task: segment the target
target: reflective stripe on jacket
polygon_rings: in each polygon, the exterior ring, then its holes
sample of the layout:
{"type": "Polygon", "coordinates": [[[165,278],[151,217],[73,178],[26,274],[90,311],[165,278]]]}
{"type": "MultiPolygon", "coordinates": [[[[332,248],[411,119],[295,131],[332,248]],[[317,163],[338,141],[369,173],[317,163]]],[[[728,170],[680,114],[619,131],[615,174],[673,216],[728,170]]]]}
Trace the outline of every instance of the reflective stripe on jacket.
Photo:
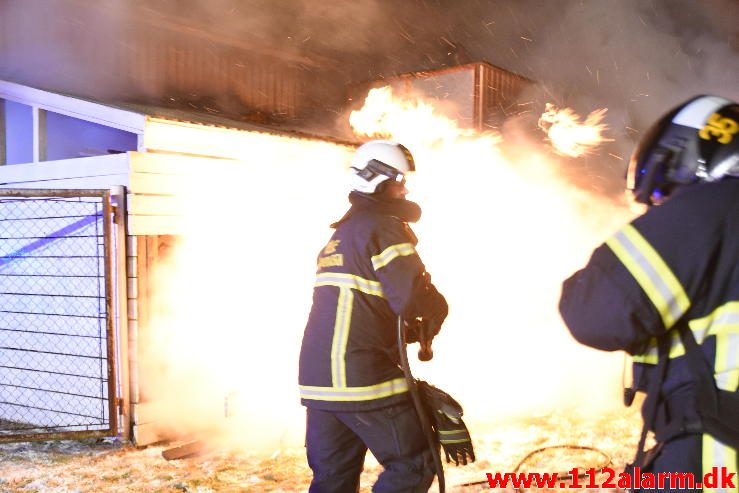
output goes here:
{"type": "Polygon", "coordinates": [[[446,315],[446,301],[430,283],[427,289],[420,289],[420,283],[424,282],[425,268],[415,249],[416,238],[406,224],[395,217],[365,210],[354,213],[338,224],[336,231],[318,256],[318,267],[313,296],[313,304],[305,330],[301,351],[299,378],[301,401],[306,406],[327,410],[350,411],[379,408],[407,399],[408,389],[398,362],[396,334],[397,314],[402,313],[408,316],[432,316],[435,309],[446,315]]]}
{"type": "MultiPolygon", "coordinates": [[[[634,380],[643,391],[657,362],[657,337],[667,333],[670,340],[670,362],[661,393],[666,398],[692,392],[693,378],[678,331],[687,326],[693,333],[714,373],[717,388],[739,393],[739,180],[727,179],[720,182],[689,186],[662,205],[655,207],[623,228],[595,251],[586,267],[563,283],[560,311],[574,338],[587,345],[604,350],[625,350],[634,356],[634,380]]],[[[704,466],[726,464],[732,471],[736,466],[736,451],[704,435],[704,466]]]]}

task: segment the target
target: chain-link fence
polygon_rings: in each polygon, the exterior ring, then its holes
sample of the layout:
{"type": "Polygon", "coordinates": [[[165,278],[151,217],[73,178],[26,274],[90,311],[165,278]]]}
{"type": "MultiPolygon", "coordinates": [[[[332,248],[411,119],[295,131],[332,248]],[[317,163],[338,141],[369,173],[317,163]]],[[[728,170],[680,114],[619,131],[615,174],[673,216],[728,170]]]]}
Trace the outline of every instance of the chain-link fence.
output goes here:
{"type": "Polygon", "coordinates": [[[116,429],[114,344],[113,346],[110,257],[111,209],[108,191],[40,191],[0,190],[0,441],[24,439],[105,435],[116,429]]]}

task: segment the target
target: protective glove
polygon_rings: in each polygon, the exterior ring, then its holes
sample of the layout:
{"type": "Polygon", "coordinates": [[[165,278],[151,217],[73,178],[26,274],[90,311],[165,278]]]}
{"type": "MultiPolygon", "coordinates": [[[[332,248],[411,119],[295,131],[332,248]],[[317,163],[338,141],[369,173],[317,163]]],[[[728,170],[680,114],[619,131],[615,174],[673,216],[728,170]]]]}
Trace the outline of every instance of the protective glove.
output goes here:
{"type": "Polygon", "coordinates": [[[417,318],[410,321],[405,321],[405,342],[409,344],[418,342],[420,346],[418,356],[420,361],[430,361],[433,357],[433,351],[431,347],[434,336],[439,332],[438,326],[428,319],[417,318]]]}
{"type": "Polygon", "coordinates": [[[470,462],[475,462],[474,450],[469,432],[465,424],[461,418],[463,414],[463,410],[460,404],[447,393],[424,381],[418,380],[417,384],[422,401],[423,400],[438,442],[444,450],[447,462],[454,460],[455,465],[466,465],[470,462]]]}
{"type": "Polygon", "coordinates": [[[411,344],[419,341],[420,334],[423,329],[421,319],[415,318],[417,319],[407,320],[404,321],[405,327],[405,340],[407,344],[411,344]]]}
{"type": "Polygon", "coordinates": [[[445,299],[431,282],[431,275],[424,271],[415,281],[413,294],[409,303],[406,307],[403,313],[403,318],[407,320],[422,319],[427,325],[427,329],[426,333],[430,339],[440,331],[442,325],[448,314],[448,305],[445,299]]]}

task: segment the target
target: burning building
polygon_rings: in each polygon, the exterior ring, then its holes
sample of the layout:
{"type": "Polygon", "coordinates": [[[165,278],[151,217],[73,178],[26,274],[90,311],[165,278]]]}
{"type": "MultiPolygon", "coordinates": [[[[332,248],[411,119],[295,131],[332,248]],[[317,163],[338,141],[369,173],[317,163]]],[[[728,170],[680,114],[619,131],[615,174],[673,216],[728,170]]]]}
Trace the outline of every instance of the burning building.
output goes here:
{"type": "MultiPolygon", "coordinates": [[[[18,228],[4,244],[2,274],[16,284],[3,295],[8,301],[4,316],[15,328],[3,328],[3,356],[12,363],[0,372],[2,384],[14,390],[1,408],[5,439],[120,433],[142,445],[168,436],[229,435],[250,445],[296,442],[300,411],[292,392],[299,339],[311,294],[313,256],[325,240],[326,224],[344,209],[345,173],[354,144],[210,117],[206,123],[181,112],[110,107],[3,81],[0,90],[5,110],[5,161],[1,172],[3,221],[18,228]],[[85,278],[71,259],[91,256],[97,273],[89,294],[69,279],[85,278]],[[54,207],[99,202],[95,214],[55,212],[54,207]],[[90,255],[77,255],[78,237],[93,237],[98,242],[90,255]],[[79,307],[70,301],[83,297],[97,299],[98,304],[79,307]],[[87,372],[73,369],[88,359],[99,363],[87,372]],[[102,322],[82,329],[78,321],[88,318],[102,322]],[[96,347],[79,343],[88,339],[106,342],[96,347]],[[275,405],[266,410],[263,395],[275,405]]],[[[492,230],[478,222],[488,213],[517,201],[515,193],[535,193],[554,199],[545,215],[560,214],[548,227],[567,227],[587,237],[591,227],[572,222],[583,196],[563,200],[552,195],[555,188],[564,194],[565,183],[557,181],[541,149],[523,163],[512,163],[501,152],[501,135],[463,126],[434,108],[434,97],[419,97],[414,85],[440,88],[443,96],[459,77],[470,83],[489,67],[476,63],[453,72],[400,78],[415,93],[393,96],[391,87],[375,88],[349,120],[358,138],[383,134],[407,143],[422,165],[413,185],[433,222],[419,224],[421,235],[435,246],[425,254],[441,284],[451,285],[451,305],[468,307],[450,316],[451,331],[474,331],[441,342],[450,349],[438,358],[443,366],[469,353],[484,362],[467,343],[468,337],[481,338],[477,351],[500,338],[488,338],[513,313],[493,317],[481,311],[487,298],[508,299],[513,288],[517,304],[528,296],[552,302],[559,281],[579,257],[563,253],[561,266],[541,265],[537,282],[516,274],[509,243],[495,237],[504,232],[525,239],[515,242],[516,256],[544,238],[541,207],[532,203],[512,216],[497,216],[492,230]],[[483,290],[464,273],[476,270],[465,263],[478,257],[492,260],[479,271],[508,280],[483,290]],[[460,162],[454,173],[476,177],[461,190],[448,190],[448,162],[460,162]],[[455,253],[455,235],[472,235],[464,260],[455,253]],[[526,174],[546,169],[553,184],[526,174]],[[397,126],[376,114],[393,115],[406,123],[397,126]]],[[[474,91],[454,103],[455,111],[468,112],[477,122],[490,121],[476,110],[483,95],[474,91]]],[[[553,305],[532,312],[534,319],[515,324],[556,324],[553,305]]],[[[471,418],[484,421],[491,404],[485,396],[470,394],[466,400],[481,403],[471,418]]],[[[592,242],[570,238],[562,248],[577,247],[583,255],[592,242]]],[[[540,388],[538,397],[548,402],[553,396],[540,388]]],[[[510,354],[500,355],[496,364],[508,362],[510,354]]],[[[513,393],[525,380],[510,382],[513,393]]],[[[557,335],[543,333],[545,340],[557,340],[557,335]]]]}
{"type": "Polygon", "coordinates": [[[440,69],[408,73],[355,85],[350,88],[350,99],[362,104],[365,96],[371,89],[389,87],[396,96],[405,97],[415,96],[433,101],[440,113],[456,122],[460,128],[468,128],[479,132],[498,128],[508,118],[518,115],[521,111],[522,98],[526,89],[534,87],[534,82],[519,75],[484,62],[466,64],[440,69]]]}
{"type": "Polygon", "coordinates": [[[314,194],[329,201],[341,198],[341,173],[353,148],[351,144],[243,125],[238,128],[186,121],[177,116],[154,116],[92,103],[3,81],[0,88],[4,111],[3,157],[7,165],[0,168],[4,228],[2,274],[4,280],[2,341],[3,366],[0,381],[9,389],[0,408],[5,437],[43,437],[63,431],[117,434],[117,416],[123,419],[119,431],[146,444],[141,425],[147,422],[145,407],[139,410],[139,391],[150,379],[138,369],[139,327],[149,327],[155,315],[150,296],[156,290],[158,266],[176,238],[186,235],[193,226],[214,237],[209,258],[219,249],[237,255],[239,234],[261,215],[256,197],[266,198],[276,186],[294,203],[315,202],[314,194]],[[306,182],[316,165],[325,176],[322,186],[301,187],[294,184],[306,182]],[[88,317],[101,323],[84,324],[88,317]],[[96,339],[100,345],[86,343],[96,339]]]}
{"type": "MultiPolygon", "coordinates": [[[[169,333],[171,327],[198,319],[207,332],[215,324],[249,331],[252,323],[230,321],[240,296],[261,297],[249,287],[268,274],[248,266],[228,290],[207,297],[205,265],[215,257],[232,258],[240,248],[264,257],[254,245],[266,240],[249,236],[262,231],[271,236],[277,218],[296,227],[285,207],[301,209],[300,238],[313,240],[300,255],[284,250],[295,270],[306,271],[302,292],[296,291],[294,299],[309,299],[311,254],[321,245],[321,225],[343,208],[343,177],[354,143],[284,129],[308,118],[314,103],[308,90],[315,70],[331,64],[318,56],[311,59],[209,31],[188,29],[171,18],[153,12],[142,25],[117,24],[122,34],[141,37],[138,44],[119,43],[102,51],[86,44],[93,71],[111,57],[122,62],[91,78],[108,83],[86,89],[89,97],[102,98],[123,78],[135,78],[140,92],[126,97],[137,102],[107,105],[7,82],[0,82],[3,130],[0,176],[4,195],[4,220],[18,227],[3,249],[3,269],[14,283],[9,292],[7,315],[15,328],[3,328],[4,354],[11,363],[0,380],[14,390],[0,413],[6,437],[44,437],[60,433],[109,434],[118,429],[141,445],[157,439],[165,432],[183,433],[189,419],[167,429],[165,423],[182,385],[213,389],[206,399],[189,397],[198,423],[205,412],[213,421],[250,405],[233,381],[239,370],[218,368],[224,387],[203,382],[203,375],[177,375],[189,362],[180,359],[195,348],[179,345],[188,338],[169,333]],[[89,245],[91,266],[75,268],[69,265],[81,236],[97,239],[89,245]],[[199,306],[221,306],[227,298],[233,304],[204,319],[183,309],[184,298],[199,306]],[[93,214],[53,212],[53,204],[92,203],[98,210],[93,214]],[[208,56],[202,43],[188,44],[183,33],[219,46],[216,57],[208,56]],[[87,296],[101,306],[51,307],[87,296]],[[87,279],[87,268],[98,274],[81,293],[68,279],[87,279]],[[86,359],[100,364],[82,373],[60,368],[81,365],[86,359]],[[39,290],[27,285],[29,271],[50,286],[39,290]],[[97,348],[71,350],[87,339],[106,342],[97,348]],[[86,316],[99,322],[79,332],[76,327],[86,316]],[[201,259],[195,271],[185,268],[194,255],[201,259]],[[220,92],[238,100],[239,104],[224,104],[220,92]],[[19,330],[31,334],[27,340],[18,339],[19,330]],[[56,331],[40,330],[47,325],[62,327],[56,331]],[[166,65],[150,71],[158,59],[166,65]],[[39,359],[30,356],[40,351],[48,355],[39,359]],[[31,233],[37,242],[22,240],[31,233]],[[18,204],[29,205],[20,213],[18,204]]],[[[531,81],[483,62],[433,71],[417,72],[350,87],[349,98],[357,101],[370,89],[385,85],[400,97],[420,96],[431,100],[449,120],[472,132],[491,128],[515,108],[516,97],[531,81]]],[[[5,37],[2,48],[10,55],[28,50],[25,27],[33,12],[16,9],[3,18],[5,37]]],[[[74,17],[37,31],[50,42],[60,36],[74,38],[74,17]]],[[[55,84],[62,91],[80,91],[79,84],[62,76],[55,84]]],[[[295,329],[302,325],[301,312],[296,310],[292,323],[295,329]]],[[[8,56],[5,69],[13,70],[17,57],[8,56]]],[[[351,133],[353,141],[365,138],[358,127],[351,133]]],[[[234,334],[226,331],[217,340],[228,341],[234,334]]],[[[212,347],[214,359],[227,348],[212,347]]],[[[66,73],[56,61],[50,68],[66,73]]],[[[100,10],[104,22],[111,12],[100,10]]],[[[231,268],[223,264],[222,276],[231,268]]]]}

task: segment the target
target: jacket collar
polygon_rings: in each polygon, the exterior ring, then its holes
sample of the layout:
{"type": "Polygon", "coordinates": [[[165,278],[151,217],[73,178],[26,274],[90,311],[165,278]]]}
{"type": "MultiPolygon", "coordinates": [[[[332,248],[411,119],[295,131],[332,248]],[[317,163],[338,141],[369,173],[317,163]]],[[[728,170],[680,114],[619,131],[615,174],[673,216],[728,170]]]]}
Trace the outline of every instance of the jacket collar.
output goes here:
{"type": "Polygon", "coordinates": [[[381,200],[377,197],[372,195],[358,192],[350,192],[349,197],[351,207],[340,220],[332,224],[331,227],[335,228],[340,224],[345,221],[353,214],[357,212],[370,212],[395,217],[404,222],[417,222],[421,216],[421,208],[417,203],[405,199],[381,200]]]}

